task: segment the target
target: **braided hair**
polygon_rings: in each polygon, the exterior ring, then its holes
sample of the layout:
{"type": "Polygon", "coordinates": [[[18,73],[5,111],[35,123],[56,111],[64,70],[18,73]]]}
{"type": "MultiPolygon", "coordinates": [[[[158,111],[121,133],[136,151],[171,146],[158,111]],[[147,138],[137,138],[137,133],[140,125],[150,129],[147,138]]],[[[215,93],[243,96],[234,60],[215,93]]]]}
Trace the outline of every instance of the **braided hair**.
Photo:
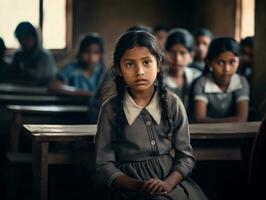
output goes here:
{"type": "MultiPolygon", "coordinates": [[[[123,109],[123,102],[124,96],[126,89],[126,83],[121,75],[120,70],[120,61],[124,53],[129,49],[131,49],[137,46],[146,47],[150,52],[156,59],[159,68],[161,68],[164,59],[164,55],[157,43],[155,37],[151,34],[147,32],[143,31],[129,31],[122,35],[116,44],[115,49],[113,56],[113,64],[112,68],[115,76],[116,90],[117,95],[116,100],[115,107],[116,113],[116,120],[118,132],[120,134],[122,134],[124,129],[123,124],[125,124],[123,120],[125,119],[123,109]]],[[[158,90],[160,98],[160,105],[162,109],[162,121],[168,124],[168,129],[165,133],[167,137],[171,130],[171,123],[169,114],[168,99],[167,91],[164,82],[162,69],[157,74],[158,90]]]]}

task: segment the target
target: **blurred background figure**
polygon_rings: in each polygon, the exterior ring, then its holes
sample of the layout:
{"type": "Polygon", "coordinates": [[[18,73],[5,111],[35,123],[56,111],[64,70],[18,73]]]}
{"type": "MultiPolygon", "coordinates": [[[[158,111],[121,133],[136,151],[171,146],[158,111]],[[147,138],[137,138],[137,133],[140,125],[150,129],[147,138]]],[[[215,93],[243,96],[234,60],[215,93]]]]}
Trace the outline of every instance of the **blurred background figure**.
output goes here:
{"type": "Polygon", "coordinates": [[[253,70],[253,53],[254,41],[253,37],[250,37],[250,36],[241,40],[240,45],[240,64],[238,72],[240,75],[245,76],[249,83],[250,83],[251,79],[251,77],[253,70]]]}
{"type": "Polygon", "coordinates": [[[8,66],[8,64],[5,60],[6,48],[4,41],[1,37],[0,40],[0,81],[3,81],[8,79],[8,75],[7,73],[9,64],[8,66]]]}
{"type": "Polygon", "coordinates": [[[34,83],[43,85],[47,85],[52,79],[56,73],[56,68],[53,57],[51,55],[48,51],[43,49],[41,46],[37,32],[37,31],[31,23],[27,22],[22,22],[16,26],[15,35],[21,47],[14,55],[12,63],[12,77],[14,81],[21,81],[27,83],[34,83]]]}
{"type": "Polygon", "coordinates": [[[199,28],[194,32],[195,50],[194,60],[190,67],[195,68],[201,71],[203,71],[205,67],[205,59],[207,55],[209,45],[213,37],[213,35],[210,30],[209,30],[205,28],[199,28]]]}
{"type": "Polygon", "coordinates": [[[153,33],[157,40],[162,50],[164,50],[164,47],[167,36],[168,29],[164,26],[164,25],[159,24],[155,25],[153,29],[153,33]]]}

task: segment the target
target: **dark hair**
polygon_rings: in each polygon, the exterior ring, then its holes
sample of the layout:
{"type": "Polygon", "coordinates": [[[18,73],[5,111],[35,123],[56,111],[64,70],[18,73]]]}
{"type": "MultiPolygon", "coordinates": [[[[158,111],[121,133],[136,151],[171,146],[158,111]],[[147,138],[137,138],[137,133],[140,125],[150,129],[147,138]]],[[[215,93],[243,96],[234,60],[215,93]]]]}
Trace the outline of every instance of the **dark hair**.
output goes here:
{"type": "Polygon", "coordinates": [[[200,28],[196,30],[193,35],[194,35],[194,38],[201,36],[206,36],[210,38],[211,40],[213,38],[213,34],[212,33],[209,29],[204,28],[200,28]]]}
{"type": "Polygon", "coordinates": [[[132,31],[144,31],[152,34],[152,30],[151,27],[141,24],[136,25],[132,26],[127,29],[127,32],[132,31]]]}
{"type": "Polygon", "coordinates": [[[208,53],[206,57],[206,61],[209,62],[215,58],[220,54],[228,51],[233,53],[237,56],[239,56],[239,45],[237,42],[237,41],[230,37],[221,37],[213,39],[209,46],[208,53]]]}
{"type": "Polygon", "coordinates": [[[22,22],[18,24],[15,30],[15,35],[18,40],[22,37],[26,35],[29,36],[27,35],[33,36],[36,40],[38,39],[38,35],[36,30],[34,26],[29,22],[22,22]]]}
{"type": "Polygon", "coordinates": [[[87,35],[86,35],[81,39],[78,50],[77,55],[77,57],[85,51],[87,47],[93,44],[97,44],[99,47],[101,54],[103,54],[104,50],[104,46],[103,41],[101,37],[98,33],[91,33],[87,35]]]}
{"type": "Polygon", "coordinates": [[[254,46],[254,38],[252,36],[248,36],[250,37],[247,37],[243,39],[240,41],[240,45],[241,47],[244,46],[249,46],[251,48],[255,47],[254,46]]]}
{"type": "MultiPolygon", "coordinates": [[[[131,49],[137,46],[145,47],[149,50],[151,54],[155,56],[158,66],[161,67],[164,57],[163,53],[160,49],[154,36],[148,32],[142,31],[129,31],[122,35],[116,44],[114,53],[113,58],[113,69],[115,73],[115,78],[117,97],[116,105],[117,117],[117,121],[118,129],[121,135],[123,128],[120,124],[123,124],[123,102],[124,94],[126,90],[126,84],[123,77],[119,74],[120,66],[120,62],[121,58],[126,51],[126,50],[131,49]]],[[[171,127],[171,121],[169,114],[167,92],[163,79],[163,74],[161,69],[157,76],[158,86],[158,90],[160,98],[160,104],[163,111],[162,114],[162,120],[167,123],[169,128],[166,134],[170,133],[171,127]]]]}
{"type": "Polygon", "coordinates": [[[175,44],[179,44],[183,45],[190,53],[193,49],[194,45],[194,41],[193,37],[190,33],[190,32],[184,29],[176,28],[177,29],[172,29],[168,34],[165,45],[165,48],[168,52],[175,44]]]}
{"type": "Polygon", "coordinates": [[[161,24],[156,24],[153,29],[153,33],[157,33],[158,32],[163,31],[167,32],[168,31],[167,27],[161,24]]]}
{"type": "Polygon", "coordinates": [[[6,47],[3,39],[0,37],[0,59],[3,57],[6,50],[6,47]]]}

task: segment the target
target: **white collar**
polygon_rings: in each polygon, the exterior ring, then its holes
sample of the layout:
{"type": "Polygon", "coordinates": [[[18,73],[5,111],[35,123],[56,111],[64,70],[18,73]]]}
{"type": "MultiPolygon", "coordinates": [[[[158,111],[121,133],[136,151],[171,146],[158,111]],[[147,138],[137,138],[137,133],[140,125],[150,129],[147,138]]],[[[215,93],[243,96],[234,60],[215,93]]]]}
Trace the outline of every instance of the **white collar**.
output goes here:
{"type": "MultiPolygon", "coordinates": [[[[200,74],[201,73],[191,68],[187,67],[185,67],[184,72],[184,74],[186,81],[188,85],[192,83],[194,79],[198,77],[200,74]]],[[[173,78],[172,78],[169,76],[168,75],[165,79],[165,83],[171,88],[178,88],[177,84],[174,82],[173,78]]]]}
{"type": "MultiPolygon", "coordinates": [[[[132,98],[126,90],[126,92],[124,97],[123,108],[124,112],[126,117],[129,124],[130,125],[134,124],[133,123],[140,113],[142,110],[144,108],[136,104],[132,98]]],[[[146,109],[158,125],[159,123],[160,125],[161,115],[161,110],[159,102],[159,96],[157,91],[156,91],[150,103],[145,107],[146,109]]]]}
{"type": "MultiPolygon", "coordinates": [[[[204,88],[205,93],[224,93],[218,85],[214,82],[212,74],[208,74],[206,79],[205,90],[204,88]]],[[[227,92],[232,92],[242,88],[241,79],[240,81],[240,76],[236,74],[234,74],[231,78],[230,84],[229,85],[226,91],[227,92]]]]}

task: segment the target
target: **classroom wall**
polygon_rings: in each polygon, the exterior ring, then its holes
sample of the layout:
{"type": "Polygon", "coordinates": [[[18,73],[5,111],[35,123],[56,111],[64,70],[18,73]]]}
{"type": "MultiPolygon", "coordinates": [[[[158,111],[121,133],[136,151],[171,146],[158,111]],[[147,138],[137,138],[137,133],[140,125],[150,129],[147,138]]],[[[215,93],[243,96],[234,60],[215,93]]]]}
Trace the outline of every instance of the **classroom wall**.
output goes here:
{"type": "Polygon", "coordinates": [[[266,28],[265,24],[266,18],[265,12],[266,6],[266,1],[264,0],[256,0],[255,7],[255,42],[254,55],[255,59],[254,68],[254,74],[252,78],[252,86],[253,90],[251,94],[252,99],[256,112],[258,115],[258,117],[260,117],[266,113],[266,88],[265,90],[266,82],[266,65],[265,67],[266,59],[266,53],[265,49],[266,39],[265,34],[266,36],[266,28]]]}
{"type": "MultiPolygon", "coordinates": [[[[170,28],[177,27],[181,27],[186,28],[192,31],[196,28],[202,26],[209,28],[218,36],[225,35],[234,36],[235,16],[235,5],[236,0],[154,0],[131,0],[133,1],[123,0],[73,0],[73,37],[74,47],[77,46],[80,37],[85,34],[92,31],[100,33],[104,38],[106,45],[106,54],[105,58],[107,66],[111,64],[113,48],[116,40],[129,26],[140,23],[153,26],[157,23],[162,23],[170,28]],[[220,23],[225,21],[227,23],[220,23]]],[[[71,52],[64,55],[56,55],[56,60],[59,66],[60,67],[70,60],[71,52]]]]}

